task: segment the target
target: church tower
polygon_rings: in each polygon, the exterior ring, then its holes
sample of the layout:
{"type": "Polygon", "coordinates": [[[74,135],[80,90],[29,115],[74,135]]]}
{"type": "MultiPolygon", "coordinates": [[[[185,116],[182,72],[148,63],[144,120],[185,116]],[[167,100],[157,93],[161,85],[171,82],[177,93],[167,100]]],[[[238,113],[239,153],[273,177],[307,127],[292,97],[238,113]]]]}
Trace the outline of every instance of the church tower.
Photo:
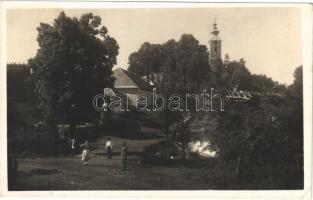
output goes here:
{"type": "Polygon", "coordinates": [[[219,31],[217,28],[217,24],[215,19],[213,25],[213,31],[210,33],[212,34],[211,38],[209,42],[210,46],[209,62],[211,69],[211,71],[217,72],[217,66],[220,62],[221,64],[221,44],[222,40],[219,38],[218,33],[219,35],[219,31]]]}

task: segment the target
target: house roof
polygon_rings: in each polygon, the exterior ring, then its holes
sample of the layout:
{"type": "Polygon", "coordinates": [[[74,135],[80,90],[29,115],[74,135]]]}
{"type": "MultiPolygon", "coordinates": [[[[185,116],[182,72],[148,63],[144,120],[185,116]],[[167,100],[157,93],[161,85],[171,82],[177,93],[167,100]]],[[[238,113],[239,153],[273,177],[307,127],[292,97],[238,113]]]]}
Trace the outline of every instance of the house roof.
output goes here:
{"type": "Polygon", "coordinates": [[[113,96],[117,94],[110,88],[104,88],[104,95],[107,96],[113,96]]]}
{"type": "Polygon", "coordinates": [[[118,68],[113,71],[113,75],[116,79],[114,85],[115,88],[139,88],[137,84],[131,79],[127,71],[121,68],[118,68]]]}

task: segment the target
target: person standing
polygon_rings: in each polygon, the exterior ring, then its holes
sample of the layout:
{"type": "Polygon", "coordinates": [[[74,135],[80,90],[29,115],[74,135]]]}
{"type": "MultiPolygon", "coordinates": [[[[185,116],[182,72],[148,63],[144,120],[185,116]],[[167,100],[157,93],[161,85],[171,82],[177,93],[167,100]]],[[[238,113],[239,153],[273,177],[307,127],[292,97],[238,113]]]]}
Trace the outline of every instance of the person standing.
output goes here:
{"type": "Polygon", "coordinates": [[[112,158],[112,154],[113,148],[112,143],[109,137],[108,139],[105,146],[106,146],[107,156],[108,154],[108,159],[111,159],[112,158]]]}
{"type": "Polygon", "coordinates": [[[128,152],[126,144],[126,142],[123,142],[123,144],[121,150],[121,156],[122,160],[123,170],[127,170],[127,160],[128,152]]]}
{"type": "Polygon", "coordinates": [[[89,155],[89,151],[88,140],[85,140],[87,141],[83,144],[81,146],[83,150],[82,151],[82,159],[83,165],[88,165],[89,155]]]}
{"type": "Polygon", "coordinates": [[[73,157],[76,153],[76,140],[77,139],[73,138],[71,140],[71,153],[73,157]]]}

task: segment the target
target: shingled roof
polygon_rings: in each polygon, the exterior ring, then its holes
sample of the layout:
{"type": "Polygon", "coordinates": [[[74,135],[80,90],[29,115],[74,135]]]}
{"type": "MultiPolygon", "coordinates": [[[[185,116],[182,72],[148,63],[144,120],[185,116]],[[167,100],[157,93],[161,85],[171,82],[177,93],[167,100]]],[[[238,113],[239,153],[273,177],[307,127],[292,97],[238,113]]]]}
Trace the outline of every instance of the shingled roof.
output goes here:
{"type": "Polygon", "coordinates": [[[113,74],[116,79],[114,85],[115,88],[139,88],[137,84],[131,79],[127,71],[121,68],[118,68],[113,71],[113,74]]]}

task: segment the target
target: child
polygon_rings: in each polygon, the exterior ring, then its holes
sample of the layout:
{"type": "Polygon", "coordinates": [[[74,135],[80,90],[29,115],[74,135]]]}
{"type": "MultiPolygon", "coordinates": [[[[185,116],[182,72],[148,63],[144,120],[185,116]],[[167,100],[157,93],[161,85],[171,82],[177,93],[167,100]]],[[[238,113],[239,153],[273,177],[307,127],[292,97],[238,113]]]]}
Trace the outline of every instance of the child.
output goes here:
{"type": "Polygon", "coordinates": [[[76,153],[76,139],[74,138],[72,139],[71,140],[71,153],[73,157],[76,153]]]}
{"type": "Polygon", "coordinates": [[[112,143],[109,137],[106,143],[106,149],[108,157],[108,159],[111,159],[112,157],[112,151],[113,147],[112,149],[112,143]]]}
{"type": "Polygon", "coordinates": [[[83,144],[81,146],[83,150],[82,153],[82,159],[83,165],[88,165],[89,155],[89,151],[88,140],[85,140],[87,141],[83,144]]]}

